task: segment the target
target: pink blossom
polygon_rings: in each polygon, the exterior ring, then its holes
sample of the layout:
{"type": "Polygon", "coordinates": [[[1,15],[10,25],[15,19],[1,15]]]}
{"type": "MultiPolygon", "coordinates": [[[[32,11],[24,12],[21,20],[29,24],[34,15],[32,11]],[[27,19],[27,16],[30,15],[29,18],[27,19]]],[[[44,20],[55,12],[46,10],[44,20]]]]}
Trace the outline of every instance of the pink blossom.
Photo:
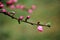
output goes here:
{"type": "Polygon", "coordinates": [[[25,17],[23,16],[21,16],[20,15],[19,20],[21,20],[25,17]]]}
{"type": "Polygon", "coordinates": [[[35,5],[32,5],[32,8],[33,10],[37,8],[36,7],[35,5]]]}
{"type": "Polygon", "coordinates": [[[23,10],[25,7],[24,5],[21,5],[20,8],[21,9],[23,10]]]}
{"type": "Polygon", "coordinates": [[[29,13],[31,14],[32,13],[32,9],[29,9],[28,12],[29,13]]]}
{"type": "Polygon", "coordinates": [[[2,12],[6,12],[6,9],[2,9],[2,12]]]}
{"type": "Polygon", "coordinates": [[[41,33],[43,31],[43,27],[42,26],[38,26],[37,28],[41,33]]]}
{"type": "Polygon", "coordinates": [[[19,10],[20,7],[19,3],[18,5],[17,3],[16,8],[18,8],[19,10]]]}
{"type": "Polygon", "coordinates": [[[13,4],[13,2],[11,1],[7,1],[6,4],[9,5],[13,4]]]}
{"type": "Polygon", "coordinates": [[[11,2],[15,3],[19,0],[9,0],[9,2],[11,2]]]}
{"type": "Polygon", "coordinates": [[[13,5],[11,5],[10,8],[13,9],[16,7],[13,5]]]}

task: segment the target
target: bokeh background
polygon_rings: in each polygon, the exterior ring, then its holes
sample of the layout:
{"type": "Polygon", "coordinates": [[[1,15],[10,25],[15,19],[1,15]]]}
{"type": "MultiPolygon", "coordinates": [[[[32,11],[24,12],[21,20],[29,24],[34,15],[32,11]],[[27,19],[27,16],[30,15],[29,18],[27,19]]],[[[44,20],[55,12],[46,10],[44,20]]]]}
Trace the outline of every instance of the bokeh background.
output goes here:
{"type": "MultiPolygon", "coordinates": [[[[60,40],[60,10],[59,12],[60,8],[60,0],[18,0],[18,2],[14,5],[19,4],[21,4],[26,6],[26,8],[31,8],[31,4],[32,6],[33,4],[37,6],[36,10],[34,10],[32,14],[29,14],[25,11],[23,11],[19,9],[13,9],[14,10],[12,11],[16,11],[16,17],[18,17],[22,15],[25,17],[28,15],[32,16],[31,17],[28,21],[34,22],[35,23],[39,21],[43,24],[50,23],[51,25],[51,27],[49,28],[45,26],[44,27],[43,26],[44,30],[43,32],[39,32],[37,29],[37,26],[28,24],[26,23],[21,22],[21,24],[17,24],[19,23],[15,20],[14,20],[7,16],[0,13],[0,40],[60,40]]],[[[12,10],[12,9],[10,9],[6,7],[5,7],[7,10],[11,12],[12,10]]],[[[7,0],[2,0],[4,4],[5,4],[7,0]]]]}

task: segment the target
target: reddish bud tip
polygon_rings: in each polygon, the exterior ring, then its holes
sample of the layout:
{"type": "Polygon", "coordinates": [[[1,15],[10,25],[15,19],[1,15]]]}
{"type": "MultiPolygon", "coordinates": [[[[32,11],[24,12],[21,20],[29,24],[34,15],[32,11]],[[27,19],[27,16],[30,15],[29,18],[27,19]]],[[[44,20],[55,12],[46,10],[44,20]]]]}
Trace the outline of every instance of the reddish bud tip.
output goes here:
{"type": "Polygon", "coordinates": [[[31,16],[27,16],[27,19],[31,18],[29,17],[31,16]]]}

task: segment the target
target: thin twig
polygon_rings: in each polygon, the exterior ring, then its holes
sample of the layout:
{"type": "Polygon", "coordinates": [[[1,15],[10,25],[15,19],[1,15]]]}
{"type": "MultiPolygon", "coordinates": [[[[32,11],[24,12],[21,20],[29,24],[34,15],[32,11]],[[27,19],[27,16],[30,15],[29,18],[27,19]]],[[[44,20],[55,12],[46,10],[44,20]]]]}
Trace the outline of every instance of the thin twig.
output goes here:
{"type": "MultiPolygon", "coordinates": [[[[33,25],[37,25],[44,26],[50,27],[50,25],[38,24],[37,24],[30,22],[23,20],[20,21],[33,25]]],[[[14,16],[10,15],[8,15],[8,12],[1,12],[0,10],[0,13],[4,13],[3,14],[8,16],[12,18],[13,19],[17,20],[19,19],[14,16]]]]}

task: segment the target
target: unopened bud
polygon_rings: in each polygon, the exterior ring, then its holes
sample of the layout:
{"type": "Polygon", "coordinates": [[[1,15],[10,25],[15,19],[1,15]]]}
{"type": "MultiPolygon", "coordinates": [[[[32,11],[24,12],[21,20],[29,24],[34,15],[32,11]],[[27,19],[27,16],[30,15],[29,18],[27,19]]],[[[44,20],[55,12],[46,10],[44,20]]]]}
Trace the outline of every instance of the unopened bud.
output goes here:
{"type": "Polygon", "coordinates": [[[38,31],[42,32],[43,31],[43,27],[41,26],[39,26],[37,27],[38,31]]]}

